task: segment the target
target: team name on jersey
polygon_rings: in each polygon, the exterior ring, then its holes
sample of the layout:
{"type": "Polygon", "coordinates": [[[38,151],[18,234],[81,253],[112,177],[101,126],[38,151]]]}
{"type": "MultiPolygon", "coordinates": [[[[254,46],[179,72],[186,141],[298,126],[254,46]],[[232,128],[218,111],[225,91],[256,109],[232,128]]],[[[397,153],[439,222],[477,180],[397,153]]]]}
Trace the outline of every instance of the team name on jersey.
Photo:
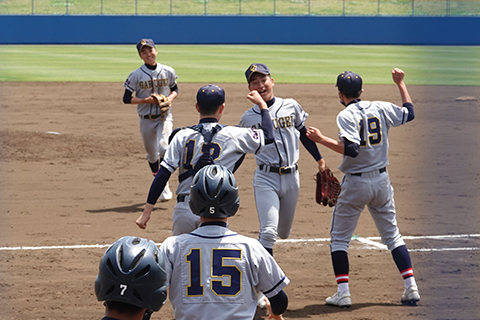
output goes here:
{"type": "MultiPolygon", "coordinates": [[[[272,119],[273,126],[275,130],[293,127],[294,125],[294,115],[288,115],[290,116],[281,117],[272,119]]],[[[259,129],[261,129],[261,125],[259,122],[257,125],[253,125],[252,128],[259,129]]]]}
{"type": "Polygon", "coordinates": [[[168,79],[161,78],[159,79],[154,79],[152,83],[152,80],[144,81],[140,81],[139,84],[140,88],[143,89],[148,89],[153,87],[155,88],[160,87],[164,87],[168,85],[168,79]]]}

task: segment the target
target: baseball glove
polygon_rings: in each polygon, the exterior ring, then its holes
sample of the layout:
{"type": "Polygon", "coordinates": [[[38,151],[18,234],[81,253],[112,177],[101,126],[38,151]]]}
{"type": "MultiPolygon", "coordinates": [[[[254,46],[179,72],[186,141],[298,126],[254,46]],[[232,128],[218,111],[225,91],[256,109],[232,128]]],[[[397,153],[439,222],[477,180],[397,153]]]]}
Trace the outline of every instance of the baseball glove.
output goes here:
{"type": "Polygon", "coordinates": [[[316,180],[316,190],[315,199],[317,203],[324,206],[328,206],[333,207],[336,203],[341,190],[340,184],[337,178],[333,174],[329,168],[327,168],[322,172],[318,171],[315,177],[314,175],[314,180],[316,180]]]}
{"type": "Polygon", "coordinates": [[[162,94],[152,93],[154,94],[150,95],[156,99],[160,109],[161,119],[163,120],[166,116],[171,107],[171,101],[169,101],[168,97],[162,94]]]}

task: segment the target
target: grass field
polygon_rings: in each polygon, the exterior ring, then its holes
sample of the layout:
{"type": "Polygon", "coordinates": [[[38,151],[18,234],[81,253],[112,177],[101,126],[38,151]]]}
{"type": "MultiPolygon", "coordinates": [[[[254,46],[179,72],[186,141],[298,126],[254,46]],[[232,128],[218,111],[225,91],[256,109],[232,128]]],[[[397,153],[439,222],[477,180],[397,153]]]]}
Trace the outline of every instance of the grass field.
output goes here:
{"type": "MultiPolygon", "coordinates": [[[[157,58],[159,62],[173,67],[179,76],[178,82],[225,83],[243,83],[245,70],[251,62],[267,63],[277,83],[332,83],[338,74],[345,70],[352,70],[362,75],[371,84],[391,84],[389,70],[396,66],[404,69],[408,76],[408,83],[422,85],[455,85],[480,86],[480,46],[381,46],[265,45],[168,45],[157,47],[159,53],[157,58]]],[[[0,81],[25,82],[123,82],[131,71],[140,66],[144,62],[139,58],[134,45],[0,45],[0,81]]]]}
{"type": "Polygon", "coordinates": [[[382,15],[407,16],[411,15],[418,16],[480,16],[480,0],[474,0],[69,0],[65,1],[55,0],[1,0],[0,5],[0,14],[63,14],[80,15],[84,14],[97,15],[133,15],[245,15],[382,15]]]}

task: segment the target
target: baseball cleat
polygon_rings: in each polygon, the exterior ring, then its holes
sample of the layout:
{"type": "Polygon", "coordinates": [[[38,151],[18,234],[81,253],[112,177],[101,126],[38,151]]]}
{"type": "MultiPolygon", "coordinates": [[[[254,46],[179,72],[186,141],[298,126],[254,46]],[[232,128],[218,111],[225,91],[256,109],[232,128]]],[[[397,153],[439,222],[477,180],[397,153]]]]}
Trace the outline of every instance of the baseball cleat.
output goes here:
{"type": "Polygon", "coordinates": [[[172,195],[173,197],[171,190],[170,190],[168,182],[167,183],[159,198],[159,199],[161,202],[165,202],[172,199],[172,195]]]}
{"type": "Polygon", "coordinates": [[[404,293],[401,299],[401,301],[402,305],[411,306],[416,306],[418,301],[420,300],[420,297],[418,289],[416,285],[412,285],[407,289],[405,289],[404,293]]]}
{"type": "Polygon", "coordinates": [[[257,306],[263,309],[266,308],[266,300],[265,302],[266,297],[263,293],[259,293],[258,297],[259,297],[257,301],[257,306]]]}
{"type": "Polygon", "coordinates": [[[344,293],[343,295],[339,295],[338,291],[335,294],[330,297],[327,298],[326,301],[327,304],[331,305],[345,308],[349,308],[351,305],[351,296],[349,292],[344,293]]]}

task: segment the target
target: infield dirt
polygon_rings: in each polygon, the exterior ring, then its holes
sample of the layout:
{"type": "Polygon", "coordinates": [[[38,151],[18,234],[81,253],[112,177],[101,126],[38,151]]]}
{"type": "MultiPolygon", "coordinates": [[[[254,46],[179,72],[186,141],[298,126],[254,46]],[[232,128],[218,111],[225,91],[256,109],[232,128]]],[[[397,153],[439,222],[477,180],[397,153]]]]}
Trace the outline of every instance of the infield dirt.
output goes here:
{"type": "MultiPolygon", "coordinates": [[[[102,304],[96,301],[93,285],[104,248],[56,248],[32,250],[24,247],[110,244],[124,235],[135,235],[161,242],[171,234],[171,214],[175,200],[157,204],[146,230],[141,230],[134,224],[142,209],[152,180],[139,132],[135,106],[122,104],[123,87],[121,83],[0,83],[0,318],[24,320],[37,319],[100,319],[104,313],[102,304]]],[[[480,225],[480,167],[479,163],[480,103],[476,100],[455,101],[457,97],[479,97],[479,87],[408,86],[416,109],[416,118],[412,123],[390,130],[389,174],[395,189],[398,224],[403,235],[420,237],[407,240],[421,297],[418,307],[405,307],[400,304],[403,282],[389,252],[352,240],[350,251],[350,280],[353,306],[347,310],[324,305],[325,298],[334,293],[336,286],[330,259],[328,241],[277,243],[274,249],[275,257],[292,282],[285,289],[289,297],[289,306],[284,319],[479,319],[480,291],[480,238],[474,236],[457,238],[451,236],[479,234],[480,225]],[[450,235],[439,239],[424,237],[450,235]]],[[[301,181],[300,197],[290,239],[329,238],[331,209],[314,204],[314,176],[317,166],[302,146],[299,165],[301,181]]],[[[317,127],[332,138],[337,136],[335,117],[342,108],[333,85],[298,85],[276,84],[275,92],[278,96],[295,98],[309,114],[307,125],[317,127]]],[[[253,195],[252,180],[255,163],[249,154],[236,175],[240,189],[241,204],[238,213],[230,221],[231,230],[256,238],[259,229],[253,195]]],[[[179,83],[180,94],[173,106],[174,128],[198,123],[198,115],[194,107],[196,90],[204,83],[179,83]]],[[[226,91],[226,108],[221,123],[235,125],[244,111],[251,106],[247,99],[247,86],[243,84],[220,84],[226,91]]],[[[383,100],[400,104],[400,97],[394,84],[382,86],[365,85],[364,100],[383,100]]],[[[374,223],[366,210],[362,215],[355,233],[360,237],[378,236],[374,223]]],[[[320,151],[338,178],[342,176],[337,167],[341,161],[341,155],[320,146],[320,151]]],[[[172,305],[168,302],[161,311],[153,315],[151,319],[173,319],[172,305]]],[[[264,311],[260,309],[254,319],[267,319],[264,311]]],[[[170,182],[173,191],[178,183],[175,173],[170,182]]]]}

